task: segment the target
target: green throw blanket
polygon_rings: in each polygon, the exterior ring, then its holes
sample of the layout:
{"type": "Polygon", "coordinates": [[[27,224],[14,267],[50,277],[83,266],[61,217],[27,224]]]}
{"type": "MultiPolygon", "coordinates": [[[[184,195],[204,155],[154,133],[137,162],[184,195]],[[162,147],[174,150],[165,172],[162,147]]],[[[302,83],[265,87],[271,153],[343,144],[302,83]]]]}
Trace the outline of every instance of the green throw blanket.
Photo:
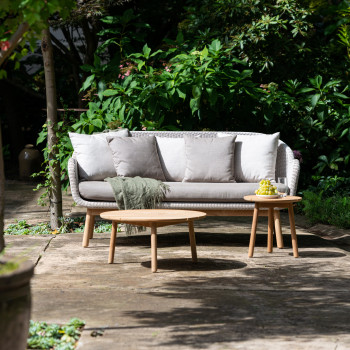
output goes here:
{"type": "MultiPolygon", "coordinates": [[[[114,195],[117,205],[120,210],[137,209],[154,209],[164,199],[166,192],[170,187],[158,180],[149,178],[133,177],[134,178],[126,177],[114,177],[105,179],[112,187],[114,195]]],[[[126,225],[126,234],[129,235],[140,230],[131,225],[126,225]]]]}

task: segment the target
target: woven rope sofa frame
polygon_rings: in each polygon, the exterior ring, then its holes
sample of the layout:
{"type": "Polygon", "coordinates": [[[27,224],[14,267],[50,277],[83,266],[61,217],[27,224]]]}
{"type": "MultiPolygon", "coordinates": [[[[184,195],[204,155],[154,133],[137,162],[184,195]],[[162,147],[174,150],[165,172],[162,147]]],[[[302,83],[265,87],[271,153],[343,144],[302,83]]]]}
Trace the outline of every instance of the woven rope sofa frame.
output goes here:
{"type": "MultiPolygon", "coordinates": [[[[95,217],[106,211],[119,210],[115,202],[109,202],[87,201],[80,196],[79,189],[79,182],[78,165],[74,153],[68,164],[68,171],[71,191],[73,199],[77,205],[87,208],[82,246],[87,248],[89,244],[89,239],[93,238],[93,232],[95,221],[95,217]]],[[[204,212],[209,216],[253,216],[254,208],[254,203],[204,203],[182,202],[162,202],[158,207],[162,209],[175,209],[198,210],[204,212]]],[[[292,150],[283,141],[279,140],[277,152],[276,169],[276,177],[287,177],[290,195],[296,195],[297,186],[300,169],[299,161],[295,159],[292,150]]],[[[207,131],[131,131],[131,136],[136,137],[155,136],[176,138],[185,136],[216,137],[218,132],[207,131]]],[[[274,210],[275,231],[278,248],[283,248],[283,240],[280,221],[280,213],[278,208],[274,210]]],[[[233,132],[225,131],[224,134],[235,135],[258,135],[262,133],[244,132],[233,132]]],[[[268,209],[259,211],[259,216],[268,216],[268,209]]]]}

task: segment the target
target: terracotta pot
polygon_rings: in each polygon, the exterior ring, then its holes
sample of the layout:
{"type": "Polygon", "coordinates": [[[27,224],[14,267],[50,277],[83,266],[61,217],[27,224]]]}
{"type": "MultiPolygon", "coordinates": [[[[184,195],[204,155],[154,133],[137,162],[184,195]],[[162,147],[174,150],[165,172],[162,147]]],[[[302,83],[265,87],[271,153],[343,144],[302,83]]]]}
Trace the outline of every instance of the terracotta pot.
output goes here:
{"type": "Polygon", "coordinates": [[[43,161],[43,159],[41,153],[31,144],[27,144],[23,150],[20,153],[18,158],[19,162],[19,174],[21,179],[24,180],[28,180],[32,179],[31,176],[34,173],[38,173],[41,169],[41,165],[43,161]]]}
{"type": "MultiPolygon", "coordinates": [[[[0,350],[25,350],[27,347],[27,342],[31,309],[31,303],[30,280],[34,272],[34,265],[28,261],[21,262],[19,267],[11,273],[0,275],[0,350]]],[[[4,258],[0,263],[7,262],[4,258]]]]}

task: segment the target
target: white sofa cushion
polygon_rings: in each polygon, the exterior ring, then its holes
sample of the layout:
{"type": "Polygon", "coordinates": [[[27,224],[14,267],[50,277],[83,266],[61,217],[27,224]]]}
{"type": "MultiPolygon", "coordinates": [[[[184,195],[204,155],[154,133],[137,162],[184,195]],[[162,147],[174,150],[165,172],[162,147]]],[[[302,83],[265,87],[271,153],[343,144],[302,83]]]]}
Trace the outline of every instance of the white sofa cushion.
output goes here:
{"type": "Polygon", "coordinates": [[[164,174],[167,181],[182,181],[184,177],[186,168],[185,142],[183,137],[178,138],[158,137],[156,136],[159,157],[164,174]]]}
{"type": "Polygon", "coordinates": [[[69,135],[78,163],[79,175],[82,180],[104,180],[104,178],[116,176],[116,172],[113,163],[112,153],[110,149],[106,138],[107,136],[120,137],[127,137],[130,132],[126,129],[122,129],[122,130],[105,133],[94,134],[90,135],[74,133],[70,132],[69,135]]]}
{"type": "Polygon", "coordinates": [[[195,138],[187,136],[184,136],[186,157],[186,167],[185,176],[183,180],[185,182],[234,182],[234,171],[233,167],[234,163],[235,136],[230,135],[230,136],[219,138],[195,138]]]}
{"type": "MultiPolygon", "coordinates": [[[[241,182],[258,182],[262,179],[268,179],[275,182],[275,176],[277,152],[279,137],[280,133],[273,133],[275,134],[237,135],[235,149],[235,158],[234,162],[235,176],[236,181],[241,182]]],[[[218,133],[218,137],[223,137],[229,135],[224,133],[218,133]]]]}
{"type": "Polygon", "coordinates": [[[150,136],[148,137],[135,138],[131,137],[108,137],[107,139],[113,154],[113,160],[117,175],[124,177],[133,177],[137,176],[156,179],[163,181],[165,181],[165,179],[158,155],[155,136],[150,136]]]}

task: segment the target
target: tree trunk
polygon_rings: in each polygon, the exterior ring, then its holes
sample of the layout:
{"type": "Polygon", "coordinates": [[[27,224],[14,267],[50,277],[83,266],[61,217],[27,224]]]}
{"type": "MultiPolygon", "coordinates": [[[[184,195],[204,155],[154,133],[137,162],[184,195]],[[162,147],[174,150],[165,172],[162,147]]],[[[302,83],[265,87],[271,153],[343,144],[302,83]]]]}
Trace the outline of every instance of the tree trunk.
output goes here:
{"type": "Polygon", "coordinates": [[[52,229],[57,229],[60,225],[59,218],[63,216],[62,211],[62,201],[61,182],[60,177],[61,173],[60,164],[56,157],[58,152],[56,132],[55,131],[57,123],[57,107],[56,90],[54,66],[52,42],[51,42],[49,28],[43,30],[42,34],[43,34],[41,47],[43,56],[45,79],[47,110],[48,143],[48,148],[49,168],[51,180],[50,199],[50,221],[52,229]]]}
{"type": "Polygon", "coordinates": [[[5,179],[4,168],[3,156],[2,147],[2,139],[1,124],[0,126],[0,253],[4,250],[5,246],[4,238],[3,234],[4,226],[4,206],[5,202],[4,199],[5,179]]]}

